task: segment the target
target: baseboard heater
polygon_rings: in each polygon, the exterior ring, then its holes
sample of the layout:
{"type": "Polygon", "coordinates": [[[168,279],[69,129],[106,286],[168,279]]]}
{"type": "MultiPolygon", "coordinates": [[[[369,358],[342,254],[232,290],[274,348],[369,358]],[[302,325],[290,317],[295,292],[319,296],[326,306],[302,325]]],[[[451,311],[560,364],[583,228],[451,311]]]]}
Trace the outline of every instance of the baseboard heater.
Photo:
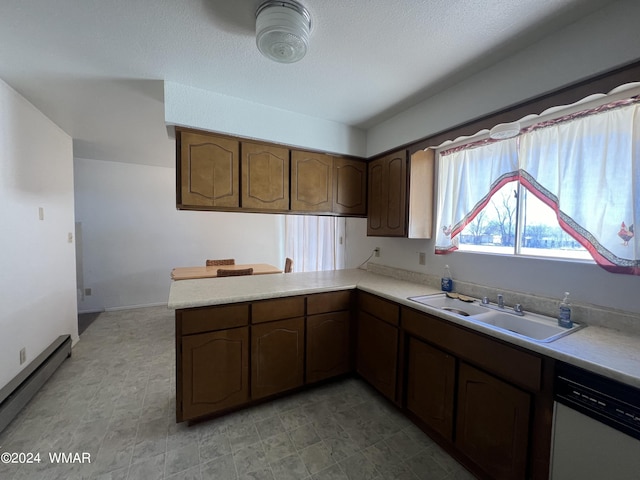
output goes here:
{"type": "Polygon", "coordinates": [[[4,387],[0,391],[0,432],[2,432],[39,390],[66,358],[70,357],[72,343],[70,335],[61,335],[13,379],[4,387]]]}

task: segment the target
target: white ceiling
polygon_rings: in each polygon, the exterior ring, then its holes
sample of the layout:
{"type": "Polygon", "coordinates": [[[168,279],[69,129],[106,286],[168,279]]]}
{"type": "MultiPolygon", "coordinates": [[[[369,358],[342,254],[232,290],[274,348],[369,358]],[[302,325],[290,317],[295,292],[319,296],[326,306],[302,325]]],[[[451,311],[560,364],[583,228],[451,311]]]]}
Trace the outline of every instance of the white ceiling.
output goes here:
{"type": "Polygon", "coordinates": [[[0,1],[0,76],[74,138],[75,157],[172,166],[175,156],[164,125],[163,79],[287,110],[366,129],[598,9],[612,1],[597,0],[300,0],[312,14],[311,46],[306,58],[295,64],[285,65],[271,62],[261,56],[255,46],[255,10],[262,0],[6,0],[0,1]]]}

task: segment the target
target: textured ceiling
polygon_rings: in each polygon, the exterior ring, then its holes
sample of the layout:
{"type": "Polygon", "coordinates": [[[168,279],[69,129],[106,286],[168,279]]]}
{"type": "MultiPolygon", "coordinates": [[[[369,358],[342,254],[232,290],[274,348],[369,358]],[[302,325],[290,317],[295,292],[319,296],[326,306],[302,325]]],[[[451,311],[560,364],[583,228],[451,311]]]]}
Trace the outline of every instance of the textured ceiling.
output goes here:
{"type": "Polygon", "coordinates": [[[263,59],[255,46],[255,9],[261,0],[54,0],[1,0],[0,5],[0,76],[74,138],[74,155],[92,159],[171,165],[173,160],[163,122],[163,79],[287,110],[366,129],[446,87],[498,61],[550,33],[569,24],[610,2],[603,0],[373,0],[362,1],[328,0],[301,0],[311,12],[313,24],[310,51],[302,61],[287,66],[263,59]]]}

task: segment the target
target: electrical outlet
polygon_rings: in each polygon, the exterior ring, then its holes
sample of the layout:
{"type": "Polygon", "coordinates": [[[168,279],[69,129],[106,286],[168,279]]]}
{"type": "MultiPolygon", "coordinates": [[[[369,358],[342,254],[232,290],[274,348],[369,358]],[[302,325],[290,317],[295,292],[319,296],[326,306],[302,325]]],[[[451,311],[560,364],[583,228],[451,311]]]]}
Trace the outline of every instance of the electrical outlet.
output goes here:
{"type": "Polygon", "coordinates": [[[26,347],[23,347],[20,351],[19,353],[20,365],[24,364],[26,361],[26,347]]]}
{"type": "Polygon", "coordinates": [[[38,211],[39,219],[40,221],[44,220],[44,209],[43,207],[39,207],[38,211]]]}
{"type": "Polygon", "coordinates": [[[91,296],[92,294],[92,289],[90,288],[85,288],[84,292],[85,296],[91,296]]]}
{"type": "Polygon", "coordinates": [[[376,247],[374,250],[375,256],[376,257],[380,257],[380,247],[376,247]]]}
{"type": "Polygon", "coordinates": [[[419,265],[426,265],[426,253],[424,252],[419,252],[419,265]]]}

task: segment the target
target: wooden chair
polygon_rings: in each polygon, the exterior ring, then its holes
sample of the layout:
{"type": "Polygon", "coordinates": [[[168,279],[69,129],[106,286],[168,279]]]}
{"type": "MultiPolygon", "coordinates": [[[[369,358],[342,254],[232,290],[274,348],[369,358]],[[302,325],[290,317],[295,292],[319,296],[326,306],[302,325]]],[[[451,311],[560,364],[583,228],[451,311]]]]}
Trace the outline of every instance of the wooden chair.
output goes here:
{"type": "Polygon", "coordinates": [[[217,272],[217,277],[241,276],[248,275],[253,275],[253,268],[247,268],[245,269],[238,269],[234,270],[224,269],[218,269],[217,272]]]}
{"type": "Polygon", "coordinates": [[[292,272],[293,264],[293,260],[290,258],[286,258],[285,262],[284,273],[290,273],[292,272]]]}
{"type": "Polygon", "coordinates": [[[235,259],[207,259],[206,262],[206,266],[216,266],[231,265],[235,265],[235,259]]]}

